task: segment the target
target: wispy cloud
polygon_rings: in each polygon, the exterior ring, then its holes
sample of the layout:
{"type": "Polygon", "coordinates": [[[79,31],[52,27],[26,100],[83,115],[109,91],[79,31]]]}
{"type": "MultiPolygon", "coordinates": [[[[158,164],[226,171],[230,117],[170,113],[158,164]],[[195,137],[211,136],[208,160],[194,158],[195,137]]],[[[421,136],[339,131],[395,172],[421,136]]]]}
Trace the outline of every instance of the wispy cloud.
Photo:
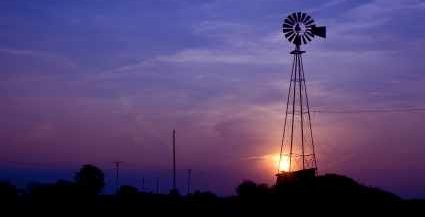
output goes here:
{"type": "Polygon", "coordinates": [[[350,0],[332,0],[327,2],[326,2],[316,7],[310,8],[312,9],[307,9],[306,12],[313,13],[320,11],[322,11],[338,5],[345,3],[346,2],[350,0]]]}
{"type": "Polygon", "coordinates": [[[6,49],[2,48],[4,49],[0,49],[0,52],[14,55],[33,55],[37,52],[35,52],[31,50],[24,50],[10,49],[6,49]]]}
{"type": "Polygon", "coordinates": [[[256,161],[263,160],[269,160],[277,156],[272,154],[266,154],[268,155],[263,155],[253,156],[241,158],[244,160],[256,161]]]}
{"type": "Polygon", "coordinates": [[[391,17],[391,19],[397,19],[399,16],[393,16],[399,14],[400,12],[407,11],[422,11],[425,9],[423,0],[395,0],[391,1],[383,0],[373,0],[348,11],[346,14],[348,17],[359,20],[363,20],[365,22],[369,21],[373,21],[377,19],[381,19],[383,17],[391,17]]]}
{"type": "Polygon", "coordinates": [[[69,58],[60,55],[45,51],[32,50],[26,49],[18,49],[4,48],[0,48],[0,53],[7,54],[7,55],[24,56],[29,56],[35,58],[53,61],[56,61],[65,66],[74,68],[78,67],[78,64],[77,64],[69,58]]]}
{"type": "Polygon", "coordinates": [[[157,57],[157,60],[160,61],[182,63],[215,63],[238,64],[283,64],[288,62],[284,58],[280,58],[280,55],[274,55],[276,51],[272,52],[270,51],[268,52],[264,50],[260,51],[260,50],[255,51],[249,50],[245,52],[240,51],[234,52],[225,50],[211,49],[204,49],[190,49],[184,50],[172,55],[165,56],[161,56],[157,57]]]}

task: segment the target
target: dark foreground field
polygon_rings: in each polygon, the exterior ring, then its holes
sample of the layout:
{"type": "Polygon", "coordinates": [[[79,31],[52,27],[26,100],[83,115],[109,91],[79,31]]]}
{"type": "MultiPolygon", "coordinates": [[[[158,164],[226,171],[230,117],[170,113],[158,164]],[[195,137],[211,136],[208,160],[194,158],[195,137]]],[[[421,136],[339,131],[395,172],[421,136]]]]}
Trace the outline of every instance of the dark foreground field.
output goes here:
{"type": "Polygon", "coordinates": [[[425,200],[404,200],[393,194],[379,189],[365,186],[358,183],[347,177],[331,174],[319,176],[312,180],[288,183],[270,187],[266,185],[245,181],[236,187],[236,195],[231,197],[219,197],[209,192],[196,192],[186,196],[180,196],[176,191],[168,194],[158,194],[139,192],[136,188],[129,186],[121,186],[120,190],[114,195],[105,195],[100,193],[104,187],[103,172],[93,166],[85,165],[76,175],[74,181],[60,181],[50,184],[31,184],[24,190],[17,190],[14,185],[4,182],[0,183],[0,216],[36,215],[49,216],[167,216],[276,216],[328,214],[343,216],[350,216],[354,214],[370,215],[374,214],[380,216],[384,215],[423,216],[425,212],[425,200]]]}

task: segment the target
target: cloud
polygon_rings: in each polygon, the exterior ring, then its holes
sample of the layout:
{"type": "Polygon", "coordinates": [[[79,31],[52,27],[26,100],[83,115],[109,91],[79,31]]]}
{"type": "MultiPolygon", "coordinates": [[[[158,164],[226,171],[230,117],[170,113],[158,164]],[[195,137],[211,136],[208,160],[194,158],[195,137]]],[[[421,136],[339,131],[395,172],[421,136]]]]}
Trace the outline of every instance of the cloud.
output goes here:
{"type": "Polygon", "coordinates": [[[326,2],[316,7],[310,8],[312,9],[307,9],[306,12],[310,13],[314,13],[319,11],[323,11],[323,10],[331,8],[344,3],[348,1],[349,0],[333,0],[326,2]]]}
{"type": "Polygon", "coordinates": [[[1,52],[14,55],[33,55],[37,52],[35,52],[31,50],[24,50],[8,49],[0,49],[0,53],[1,52]]]}
{"type": "Polygon", "coordinates": [[[288,63],[284,59],[279,57],[279,55],[272,55],[276,52],[258,51],[247,50],[246,52],[241,51],[235,52],[223,50],[205,49],[187,49],[172,55],[164,56],[160,56],[156,58],[159,61],[169,62],[184,63],[214,63],[237,64],[279,64],[288,63]]]}
{"type": "MultiPolygon", "coordinates": [[[[252,24],[225,20],[218,18],[211,18],[213,19],[204,20],[194,25],[192,30],[196,37],[207,38],[215,43],[210,42],[203,45],[181,49],[171,54],[162,54],[152,58],[146,59],[134,64],[126,65],[110,70],[111,71],[128,71],[146,68],[146,65],[159,65],[163,62],[182,64],[197,64],[204,63],[227,64],[267,64],[288,65],[287,51],[292,48],[283,38],[279,31],[273,30],[273,32],[257,32],[256,27],[252,24]]],[[[414,1],[404,4],[400,1],[386,5],[381,1],[372,1],[361,5],[348,11],[345,16],[343,23],[336,20],[341,18],[327,19],[322,22],[328,24],[328,39],[323,42],[312,42],[312,50],[319,48],[315,53],[328,53],[342,60],[347,59],[345,56],[356,55],[362,55],[373,56],[380,59],[376,54],[389,55],[380,50],[389,50],[390,46],[382,46],[382,44],[389,43],[394,43],[395,37],[387,32],[380,33],[383,26],[393,18],[392,14],[397,12],[393,10],[414,10],[423,3],[414,1]],[[380,15],[375,18],[375,13],[380,15]],[[380,28],[380,32],[375,30],[380,28]]],[[[346,1],[331,1],[323,4],[321,7],[332,7],[337,5],[346,3],[346,1]]],[[[217,2],[211,2],[205,5],[210,6],[218,7],[217,2]]]]}
{"type": "Polygon", "coordinates": [[[249,29],[249,26],[241,23],[219,20],[206,20],[200,22],[193,26],[193,32],[196,34],[205,34],[216,36],[219,34],[224,34],[228,35],[230,33],[235,33],[242,34],[243,31],[249,29]]]}
{"type": "Polygon", "coordinates": [[[351,18],[364,21],[364,22],[371,21],[384,17],[388,17],[392,19],[397,19],[397,16],[392,16],[399,13],[403,11],[421,11],[425,9],[423,1],[419,0],[395,0],[391,1],[383,0],[375,0],[361,5],[347,12],[346,15],[351,18]]]}
{"type": "Polygon", "coordinates": [[[274,158],[279,155],[273,154],[268,154],[264,155],[260,155],[247,157],[241,158],[244,160],[257,161],[270,160],[274,158]]]}

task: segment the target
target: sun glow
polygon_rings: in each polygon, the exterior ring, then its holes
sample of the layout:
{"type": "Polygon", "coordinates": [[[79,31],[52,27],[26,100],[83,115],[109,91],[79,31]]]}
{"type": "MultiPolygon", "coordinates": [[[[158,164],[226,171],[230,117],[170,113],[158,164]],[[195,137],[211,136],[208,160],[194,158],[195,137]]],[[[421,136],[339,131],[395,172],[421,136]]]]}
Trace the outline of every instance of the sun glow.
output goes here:
{"type": "Polygon", "coordinates": [[[280,158],[279,154],[277,154],[272,157],[274,162],[275,167],[277,167],[278,171],[281,172],[288,172],[290,168],[289,156],[284,155],[280,158]]]}

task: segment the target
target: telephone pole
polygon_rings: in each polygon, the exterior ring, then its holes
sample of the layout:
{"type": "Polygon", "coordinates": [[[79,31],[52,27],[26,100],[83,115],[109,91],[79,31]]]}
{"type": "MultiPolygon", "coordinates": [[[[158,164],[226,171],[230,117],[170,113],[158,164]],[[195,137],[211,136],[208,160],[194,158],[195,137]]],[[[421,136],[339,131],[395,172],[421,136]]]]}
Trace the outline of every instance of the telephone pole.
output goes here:
{"type": "Polygon", "coordinates": [[[159,194],[160,192],[160,182],[159,178],[157,178],[156,183],[156,193],[159,194]]]}
{"type": "Polygon", "coordinates": [[[116,192],[118,192],[120,186],[119,183],[119,172],[120,164],[124,162],[121,161],[116,161],[112,163],[116,164],[115,165],[116,167],[116,176],[115,178],[116,192]]]}
{"type": "Polygon", "coordinates": [[[173,131],[173,190],[177,190],[176,183],[176,146],[175,148],[176,142],[176,132],[174,128],[173,131]]]}
{"type": "Polygon", "coordinates": [[[192,169],[188,169],[187,186],[187,194],[189,195],[191,192],[191,181],[192,169]]]}

